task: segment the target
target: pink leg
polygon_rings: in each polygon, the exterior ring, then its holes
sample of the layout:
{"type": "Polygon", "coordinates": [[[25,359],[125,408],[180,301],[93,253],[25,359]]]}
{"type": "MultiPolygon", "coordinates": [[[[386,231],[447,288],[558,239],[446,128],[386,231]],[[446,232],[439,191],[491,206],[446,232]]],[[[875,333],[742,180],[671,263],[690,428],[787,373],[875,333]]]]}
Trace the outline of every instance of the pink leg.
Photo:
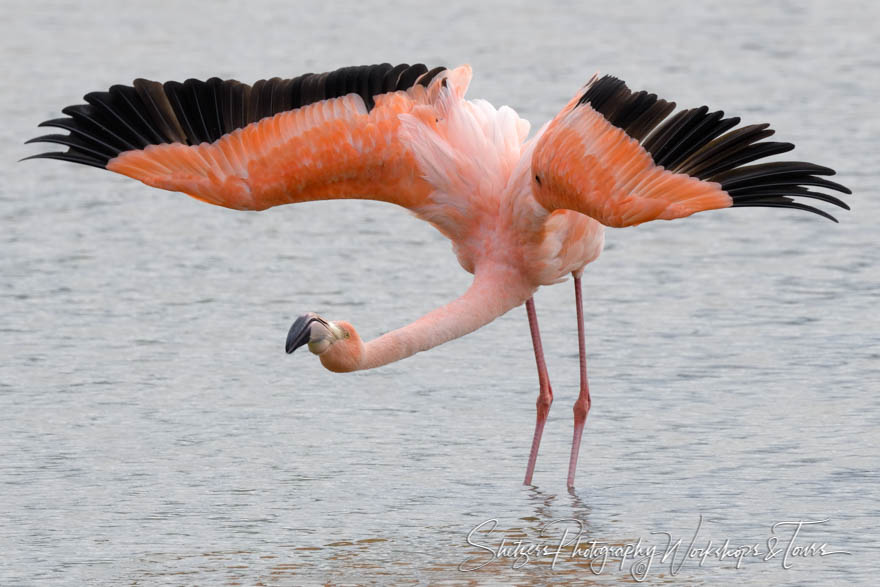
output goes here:
{"type": "Polygon", "coordinates": [[[580,392],[573,409],[574,415],[574,429],[568,476],[567,484],[569,488],[573,488],[580,444],[586,419],[591,403],[586,370],[586,356],[583,309],[581,287],[581,277],[576,275],[574,279],[577,312],[579,347],[580,373],[580,392]]]}
{"type": "Polygon", "coordinates": [[[524,483],[526,485],[531,485],[535,465],[544,426],[553,400],[553,396],[546,367],[533,297],[526,302],[526,306],[539,377],[539,395],[536,403],[537,415],[535,430],[524,483]]]}

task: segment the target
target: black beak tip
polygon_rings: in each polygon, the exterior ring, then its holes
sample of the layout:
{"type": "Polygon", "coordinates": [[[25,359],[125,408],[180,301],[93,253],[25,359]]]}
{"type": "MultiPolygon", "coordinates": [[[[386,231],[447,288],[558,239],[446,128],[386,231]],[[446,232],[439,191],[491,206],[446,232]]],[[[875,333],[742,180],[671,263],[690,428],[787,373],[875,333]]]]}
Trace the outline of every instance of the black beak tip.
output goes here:
{"type": "Polygon", "coordinates": [[[285,346],[286,353],[291,354],[298,348],[309,342],[310,334],[310,326],[312,321],[308,315],[304,315],[297,318],[293,323],[288,333],[285,346]]]}

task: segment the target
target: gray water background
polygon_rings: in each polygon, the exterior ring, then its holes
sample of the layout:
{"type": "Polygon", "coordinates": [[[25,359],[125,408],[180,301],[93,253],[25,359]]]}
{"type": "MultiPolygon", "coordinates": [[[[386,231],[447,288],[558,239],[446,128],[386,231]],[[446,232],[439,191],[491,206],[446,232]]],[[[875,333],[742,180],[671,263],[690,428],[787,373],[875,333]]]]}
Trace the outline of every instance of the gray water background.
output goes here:
{"type": "Polygon", "coordinates": [[[499,528],[479,541],[496,546],[501,538],[556,544],[538,533],[547,522],[570,517],[583,523],[585,541],[665,545],[664,531],[688,544],[703,516],[697,543],[765,544],[776,521],[829,520],[802,532],[798,544],[821,543],[853,554],[799,558],[785,571],[779,559],[688,561],[678,570],[656,561],[645,584],[872,584],[880,567],[878,560],[878,358],[878,71],[878,4],[857,2],[545,3],[386,3],[381,9],[361,3],[229,2],[6,2],[0,42],[5,72],[0,91],[0,244],[0,584],[295,585],[313,583],[575,584],[631,582],[629,561],[594,575],[583,561],[539,559],[515,570],[507,559],[468,573],[457,570],[464,559],[488,562],[486,551],[465,543],[470,528],[495,518],[499,528]],[[306,310],[353,322],[367,339],[407,323],[463,292],[469,283],[442,236],[397,208],[372,202],[311,203],[249,214],[229,211],[93,169],[47,161],[15,163],[40,148],[21,144],[82,94],[141,76],[161,80],[218,75],[247,81],[382,61],[474,66],[470,96],[510,105],[538,128],[598,69],[688,106],[706,104],[741,115],[746,123],[771,121],[781,138],[798,144],[794,157],[831,166],[855,193],[839,225],[794,210],[728,210],[608,232],[606,251],[584,276],[592,406],[574,494],[564,488],[578,371],[572,282],[540,290],[536,299],[555,395],[532,488],[521,485],[533,427],[537,380],[524,309],[517,309],[471,336],[373,372],[330,374],[309,353],[282,353],[289,322],[306,310]]]}

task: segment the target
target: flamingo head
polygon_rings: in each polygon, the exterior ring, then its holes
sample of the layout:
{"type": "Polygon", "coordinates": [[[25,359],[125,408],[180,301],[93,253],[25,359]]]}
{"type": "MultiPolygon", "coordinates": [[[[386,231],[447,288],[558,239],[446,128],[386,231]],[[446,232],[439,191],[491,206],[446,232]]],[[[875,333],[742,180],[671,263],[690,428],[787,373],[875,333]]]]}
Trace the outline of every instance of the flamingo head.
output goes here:
{"type": "Polygon", "coordinates": [[[289,331],[286,342],[286,352],[291,355],[298,347],[308,344],[309,351],[319,356],[326,351],[336,342],[349,338],[350,334],[345,328],[333,322],[329,322],[315,313],[309,312],[297,318],[292,325],[289,331]]]}
{"type": "Polygon", "coordinates": [[[366,350],[363,342],[351,324],[343,321],[330,322],[318,315],[310,312],[301,316],[295,320],[289,331],[286,343],[286,350],[288,355],[301,346],[307,344],[310,351],[319,357],[323,366],[332,372],[351,372],[362,368],[363,361],[366,350]]]}

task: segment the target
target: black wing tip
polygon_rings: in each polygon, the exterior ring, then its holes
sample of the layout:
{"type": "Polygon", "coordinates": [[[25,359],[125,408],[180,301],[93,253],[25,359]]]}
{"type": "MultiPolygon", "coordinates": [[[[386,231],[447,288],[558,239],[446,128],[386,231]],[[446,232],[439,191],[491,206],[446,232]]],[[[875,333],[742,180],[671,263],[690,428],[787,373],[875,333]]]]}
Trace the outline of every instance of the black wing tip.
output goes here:
{"type": "Polygon", "coordinates": [[[583,94],[578,102],[579,105],[588,104],[601,106],[602,98],[606,98],[614,91],[623,88],[629,89],[625,82],[616,76],[608,74],[604,74],[591,80],[587,85],[583,94]]]}
{"type": "MultiPolygon", "coordinates": [[[[37,125],[62,128],[70,134],[42,140],[67,145],[68,152],[43,154],[27,158],[49,158],[102,167],[122,152],[142,149],[149,145],[176,142],[191,145],[214,141],[228,133],[280,112],[297,109],[323,100],[351,94],[360,95],[369,111],[375,106],[374,97],[384,93],[409,89],[417,84],[428,86],[446,67],[430,68],[420,63],[394,66],[384,63],[343,68],[320,74],[306,74],[290,79],[259,80],[242,93],[241,82],[213,77],[204,82],[191,77],[183,82],[169,81],[162,83],[137,77],[130,86],[115,84],[107,91],[88,92],[84,97],[86,104],[71,105],[61,109],[65,117],[44,121],[37,125]]],[[[27,142],[41,142],[41,137],[27,142]]]]}
{"type": "Polygon", "coordinates": [[[778,197],[780,198],[769,198],[765,200],[758,200],[743,202],[735,202],[732,207],[764,207],[787,208],[800,210],[810,212],[816,214],[834,222],[839,223],[838,219],[821,209],[794,201],[789,198],[778,197]]]}
{"type": "Polygon", "coordinates": [[[447,68],[443,66],[439,66],[430,70],[426,73],[419,77],[417,83],[424,87],[428,87],[435,77],[447,69],[447,68]]]}
{"type": "Polygon", "coordinates": [[[798,161],[781,161],[745,166],[731,170],[718,179],[721,186],[732,198],[734,207],[753,206],[783,207],[800,209],[818,214],[836,222],[836,218],[815,207],[804,204],[799,200],[806,198],[826,202],[845,210],[852,209],[846,202],[825,192],[808,190],[805,186],[813,186],[846,194],[852,194],[851,190],[844,185],[822,178],[836,174],[833,169],[811,163],[798,161]]]}
{"type": "MultiPolygon", "coordinates": [[[[821,185],[826,188],[834,190],[847,195],[851,195],[853,193],[851,189],[839,183],[828,180],[822,180],[819,178],[813,178],[820,181],[821,181],[821,185]]],[[[830,173],[824,174],[829,176],[836,175],[836,170],[829,169],[830,173]]]]}
{"type": "Polygon", "coordinates": [[[830,203],[846,210],[851,209],[845,202],[828,194],[809,191],[803,186],[813,186],[846,194],[853,193],[846,186],[823,178],[836,174],[831,168],[807,162],[793,161],[750,163],[793,150],[793,143],[767,141],[775,132],[767,122],[739,127],[740,117],[724,117],[723,111],[712,111],[706,106],[672,112],[675,104],[643,91],[632,92],[624,81],[612,75],[605,75],[590,81],[575,107],[588,105],[599,113],[610,123],[641,143],[656,165],[675,173],[684,173],[700,180],[718,183],[733,199],[733,206],[760,206],[793,208],[811,212],[837,222],[836,218],[817,208],[799,202],[796,198],[810,198],[830,203]]]}
{"type": "Polygon", "coordinates": [[[618,102],[631,96],[632,92],[623,80],[615,76],[606,74],[599,78],[591,81],[587,86],[583,94],[577,103],[577,106],[588,105],[597,111],[601,113],[608,119],[609,115],[606,105],[616,107],[618,102]]]}
{"type": "Polygon", "coordinates": [[[39,159],[51,159],[76,163],[102,169],[106,169],[106,163],[100,159],[89,157],[73,152],[46,152],[24,157],[18,160],[19,163],[25,161],[39,159]]]}

